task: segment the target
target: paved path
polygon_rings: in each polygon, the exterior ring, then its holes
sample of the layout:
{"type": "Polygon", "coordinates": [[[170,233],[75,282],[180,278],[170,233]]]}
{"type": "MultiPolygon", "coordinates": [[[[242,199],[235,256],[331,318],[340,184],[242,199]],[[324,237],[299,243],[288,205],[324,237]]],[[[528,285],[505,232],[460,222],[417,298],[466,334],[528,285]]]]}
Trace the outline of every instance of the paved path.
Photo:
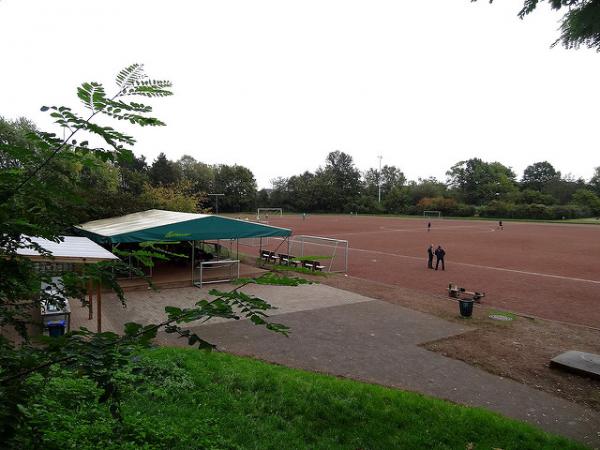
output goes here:
{"type": "MultiPolygon", "coordinates": [[[[252,286],[243,289],[269,301],[279,308],[271,313],[273,320],[290,326],[293,332],[289,338],[269,332],[246,321],[225,321],[197,326],[199,334],[222,350],[237,354],[251,356],[284,365],[366,381],[423,393],[470,406],[481,406],[510,417],[528,422],[546,431],[567,436],[600,449],[600,415],[581,406],[528,387],[514,381],[493,375],[464,363],[421,348],[419,344],[469,331],[467,327],[395,305],[324,285],[312,285],[296,287],[252,286]]],[[[103,319],[106,329],[120,331],[125,322],[156,323],[164,318],[164,305],[190,306],[208,293],[208,289],[187,288],[165,290],[158,292],[133,292],[128,294],[128,308],[124,311],[115,299],[105,299],[103,319]]],[[[87,319],[85,309],[73,308],[74,327],[82,325],[94,329],[87,319]]],[[[173,342],[173,336],[162,335],[163,342],[173,342]]],[[[229,287],[220,285],[223,291],[229,287]]]]}
{"type": "MultiPolygon", "coordinates": [[[[222,350],[242,355],[252,356],[279,364],[351,378],[419,392],[470,406],[481,406],[510,417],[528,422],[546,431],[567,436],[600,449],[600,415],[583,407],[507,379],[493,375],[462,362],[422,349],[418,344],[463,332],[463,327],[425,314],[377,300],[356,301],[356,294],[350,294],[355,302],[348,304],[281,314],[273,320],[291,326],[293,332],[289,338],[270,333],[245,321],[201,326],[202,336],[222,350]]],[[[346,291],[338,291],[342,297],[346,291]]]]}

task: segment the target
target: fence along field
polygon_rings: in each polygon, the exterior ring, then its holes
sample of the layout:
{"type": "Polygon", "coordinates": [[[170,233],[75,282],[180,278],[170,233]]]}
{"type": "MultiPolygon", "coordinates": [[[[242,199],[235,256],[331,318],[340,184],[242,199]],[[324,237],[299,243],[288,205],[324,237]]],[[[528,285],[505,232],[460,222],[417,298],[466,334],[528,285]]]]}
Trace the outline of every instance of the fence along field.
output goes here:
{"type": "MultiPolygon", "coordinates": [[[[431,232],[427,231],[428,218],[404,218],[345,215],[309,215],[303,220],[302,215],[285,215],[271,220],[272,225],[291,228],[295,234],[321,236],[348,241],[348,275],[395,285],[445,297],[449,282],[487,293],[485,303],[491,306],[550,319],[586,325],[600,328],[600,226],[588,225],[505,222],[501,231],[495,221],[443,220],[432,223],[431,232]],[[429,244],[442,245],[446,251],[446,271],[431,271],[426,268],[426,249],[429,244]]],[[[287,244],[282,244],[280,248],[287,250],[287,244]]]]}

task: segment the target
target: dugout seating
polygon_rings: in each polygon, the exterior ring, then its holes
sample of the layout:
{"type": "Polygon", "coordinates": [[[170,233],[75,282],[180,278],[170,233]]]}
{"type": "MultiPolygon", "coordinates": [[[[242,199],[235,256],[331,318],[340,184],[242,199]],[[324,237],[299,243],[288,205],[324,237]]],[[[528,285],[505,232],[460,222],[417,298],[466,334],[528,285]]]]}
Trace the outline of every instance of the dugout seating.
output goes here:
{"type": "Polygon", "coordinates": [[[261,259],[262,259],[267,263],[274,263],[277,261],[277,257],[275,253],[275,252],[270,251],[266,250],[261,250],[260,253],[261,259]]]}
{"type": "Polygon", "coordinates": [[[306,260],[302,260],[302,267],[308,269],[315,271],[322,271],[326,267],[322,265],[317,261],[306,260]]]}
{"type": "Polygon", "coordinates": [[[283,254],[278,254],[279,260],[281,265],[285,265],[297,267],[300,263],[296,260],[294,260],[295,257],[291,255],[283,254]]]}

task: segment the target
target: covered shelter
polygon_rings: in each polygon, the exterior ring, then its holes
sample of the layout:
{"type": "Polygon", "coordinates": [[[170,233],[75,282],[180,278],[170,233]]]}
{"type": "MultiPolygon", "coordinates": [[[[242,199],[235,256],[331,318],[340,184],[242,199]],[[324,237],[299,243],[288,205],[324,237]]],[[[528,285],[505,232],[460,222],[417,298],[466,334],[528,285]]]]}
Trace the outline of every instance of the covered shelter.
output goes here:
{"type": "Polygon", "coordinates": [[[216,267],[217,261],[201,261],[198,266],[196,259],[203,254],[196,250],[209,242],[217,251],[222,247],[221,241],[230,241],[230,251],[232,242],[236,241],[236,255],[234,260],[231,250],[227,259],[218,259],[218,263],[221,268],[228,264],[237,264],[239,276],[239,239],[279,237],[286,241],[292,233],[290,229],[271,226],[260,223],[209,214],[199,214],[152,209],[145,211],[112,218],[102,219],[88,222],[75,227],[76,233],[89,238],[97,243],[117,247],[122,244],[132,244],[146,242],[189,242],[191,246],[191,284],[203,284],[203,270],[210,267],[216,267]],[[195,282],[199,277],[199,283],[195,282]]]}
{"type": "MultiPolygon", "coordinates": [[[[114,261],[120,258],[86,237],[74,236],[62,236],[61,240],[57,242],[38,237],[25,237],[33,243],[38,245],[44,252],[32,247],[20,248],[16,252],[19,256],[27,258],[37,264],[39,272],[44,272],[77,270],[77,265],[86,264],[92,264],[104,261],[114,261]]],[[[87,285],[88,297],[89,319],[93,319],[93,290],[96,289],[97,318],[98,331],[101,332],[101,285],[93,286],[87,285]]],[[[47,306],[47,311],[41,311],[43,321],[45,313],[49,316],[64,315],[69,321],[70,309],[63,311],[50,311],[51,307],[47,306]]],[[[61,283],[60,279],[53,277],[53,281],[61,283]]],[[[69,302],[65,298],[66,306],[69,302]]]]}

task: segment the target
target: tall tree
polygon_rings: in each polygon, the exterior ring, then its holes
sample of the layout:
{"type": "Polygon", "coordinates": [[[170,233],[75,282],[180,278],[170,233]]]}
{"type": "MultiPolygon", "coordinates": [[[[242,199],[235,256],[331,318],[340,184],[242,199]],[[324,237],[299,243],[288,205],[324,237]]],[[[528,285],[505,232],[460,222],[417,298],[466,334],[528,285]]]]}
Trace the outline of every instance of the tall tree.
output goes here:
{"type": "Polygon", "coordinates": [[[456,189],[465,202],[475,205],[481,205],[493,200],[501,197],[516,190],[516,176],[512,170],[498,162],[488,163],[478,158],[473,158],[466,161],[462,161],[456,164],[447,172],[448,180],[451,186],[456,189]]]}
{"type": "Polygon", "coordinates": [[[153,186],[167,186],[175,184],[181,179],[181,175],[179,167],[177,164],[169,160],[162,151],[155,160],[150,168],[149,172],[150,180],[153,186]]]}
{"type": "Polygon", "coordinates": [[[543,193],[551,195],[558,204],[566,204],[571,202],[573,194],[578,190],[586,188],[585,180],[579,178],[577,179],[568,174],[563,177],[558,179],[554,179],[547,183],[546,184],[543,189],[543,193]]]}
{"type": "Polygon", "coordinates": [[[543,190],[545,186],[560,179],[561,175],[549,162],[544,161],[542,162],[537,162],[526,167],[523,174],[521,184],[524,189],[531,189],[539,191],[543,190]]]}
{"type": "Polygon", "coordinates": [[[600,195],[600,167],[596,167],[594,170],[594,174],[590,180],[589,185],[592,191],[593,191],[598,195],[600,195]]]}
{"type": "Polygon", "coordinates": [[[379,185],[381,181],[381,192],[382,198],[385,198],[394,188],[403,186],[406,182],[406,178],[403,172],[395,166],[390,166],[386,165],[381,169],[381,173],[376,169],[371,168],[366,171],[364,175],[365,190],[365,194],[373,196],[378,195],[379,185]]]}
{"type": "Polygon", "coordinates": [[[323,200],[323,205],[327,211],[351,211],[353,203],[356,202],[360,194],[361,184],[361,179],[360,172],[355,166],[351,156],[341,151],[335,151],[329,153],[326,159],[325,167],[317,170],[316,176],[319,180],[315,187],[320,191],[319,194],[323,200]]]}
{"type": "Polygon", "coordinates": [[[23,164],[28,163],[24,159],[27,154],[23,154],[20,158],[10,154],[10,152],[2,150],[3,147],[19,148],[26,149],[33,155],[37,151],[28,138],[28,134],[33,133],[37,130],[34,124],[26,118],[21,117],[13,121],[7,120],[0,116],[0,169],[18,168],[23,164]]]}
{"type": "Polygon", "coordinates": [[[236,212],[245,211],[251,211],[255,209],[255,205],[257,188],[255,179],[253,173],[247,168],[242,166],[236,165],[231,166],[227,165],[219,165],[214,168],[214,193],[221,193],[226,194],[219,201],[219,210],[236,212]]]}
{"type": "Polygon", "coordinates": [[[213,168],[206,164],[198,161],[190,155],[183,155],[177,162],[182,178],[189,181],[193,188],[194,193],[207,193],[211,188],[214,177],[213,168]]]}

